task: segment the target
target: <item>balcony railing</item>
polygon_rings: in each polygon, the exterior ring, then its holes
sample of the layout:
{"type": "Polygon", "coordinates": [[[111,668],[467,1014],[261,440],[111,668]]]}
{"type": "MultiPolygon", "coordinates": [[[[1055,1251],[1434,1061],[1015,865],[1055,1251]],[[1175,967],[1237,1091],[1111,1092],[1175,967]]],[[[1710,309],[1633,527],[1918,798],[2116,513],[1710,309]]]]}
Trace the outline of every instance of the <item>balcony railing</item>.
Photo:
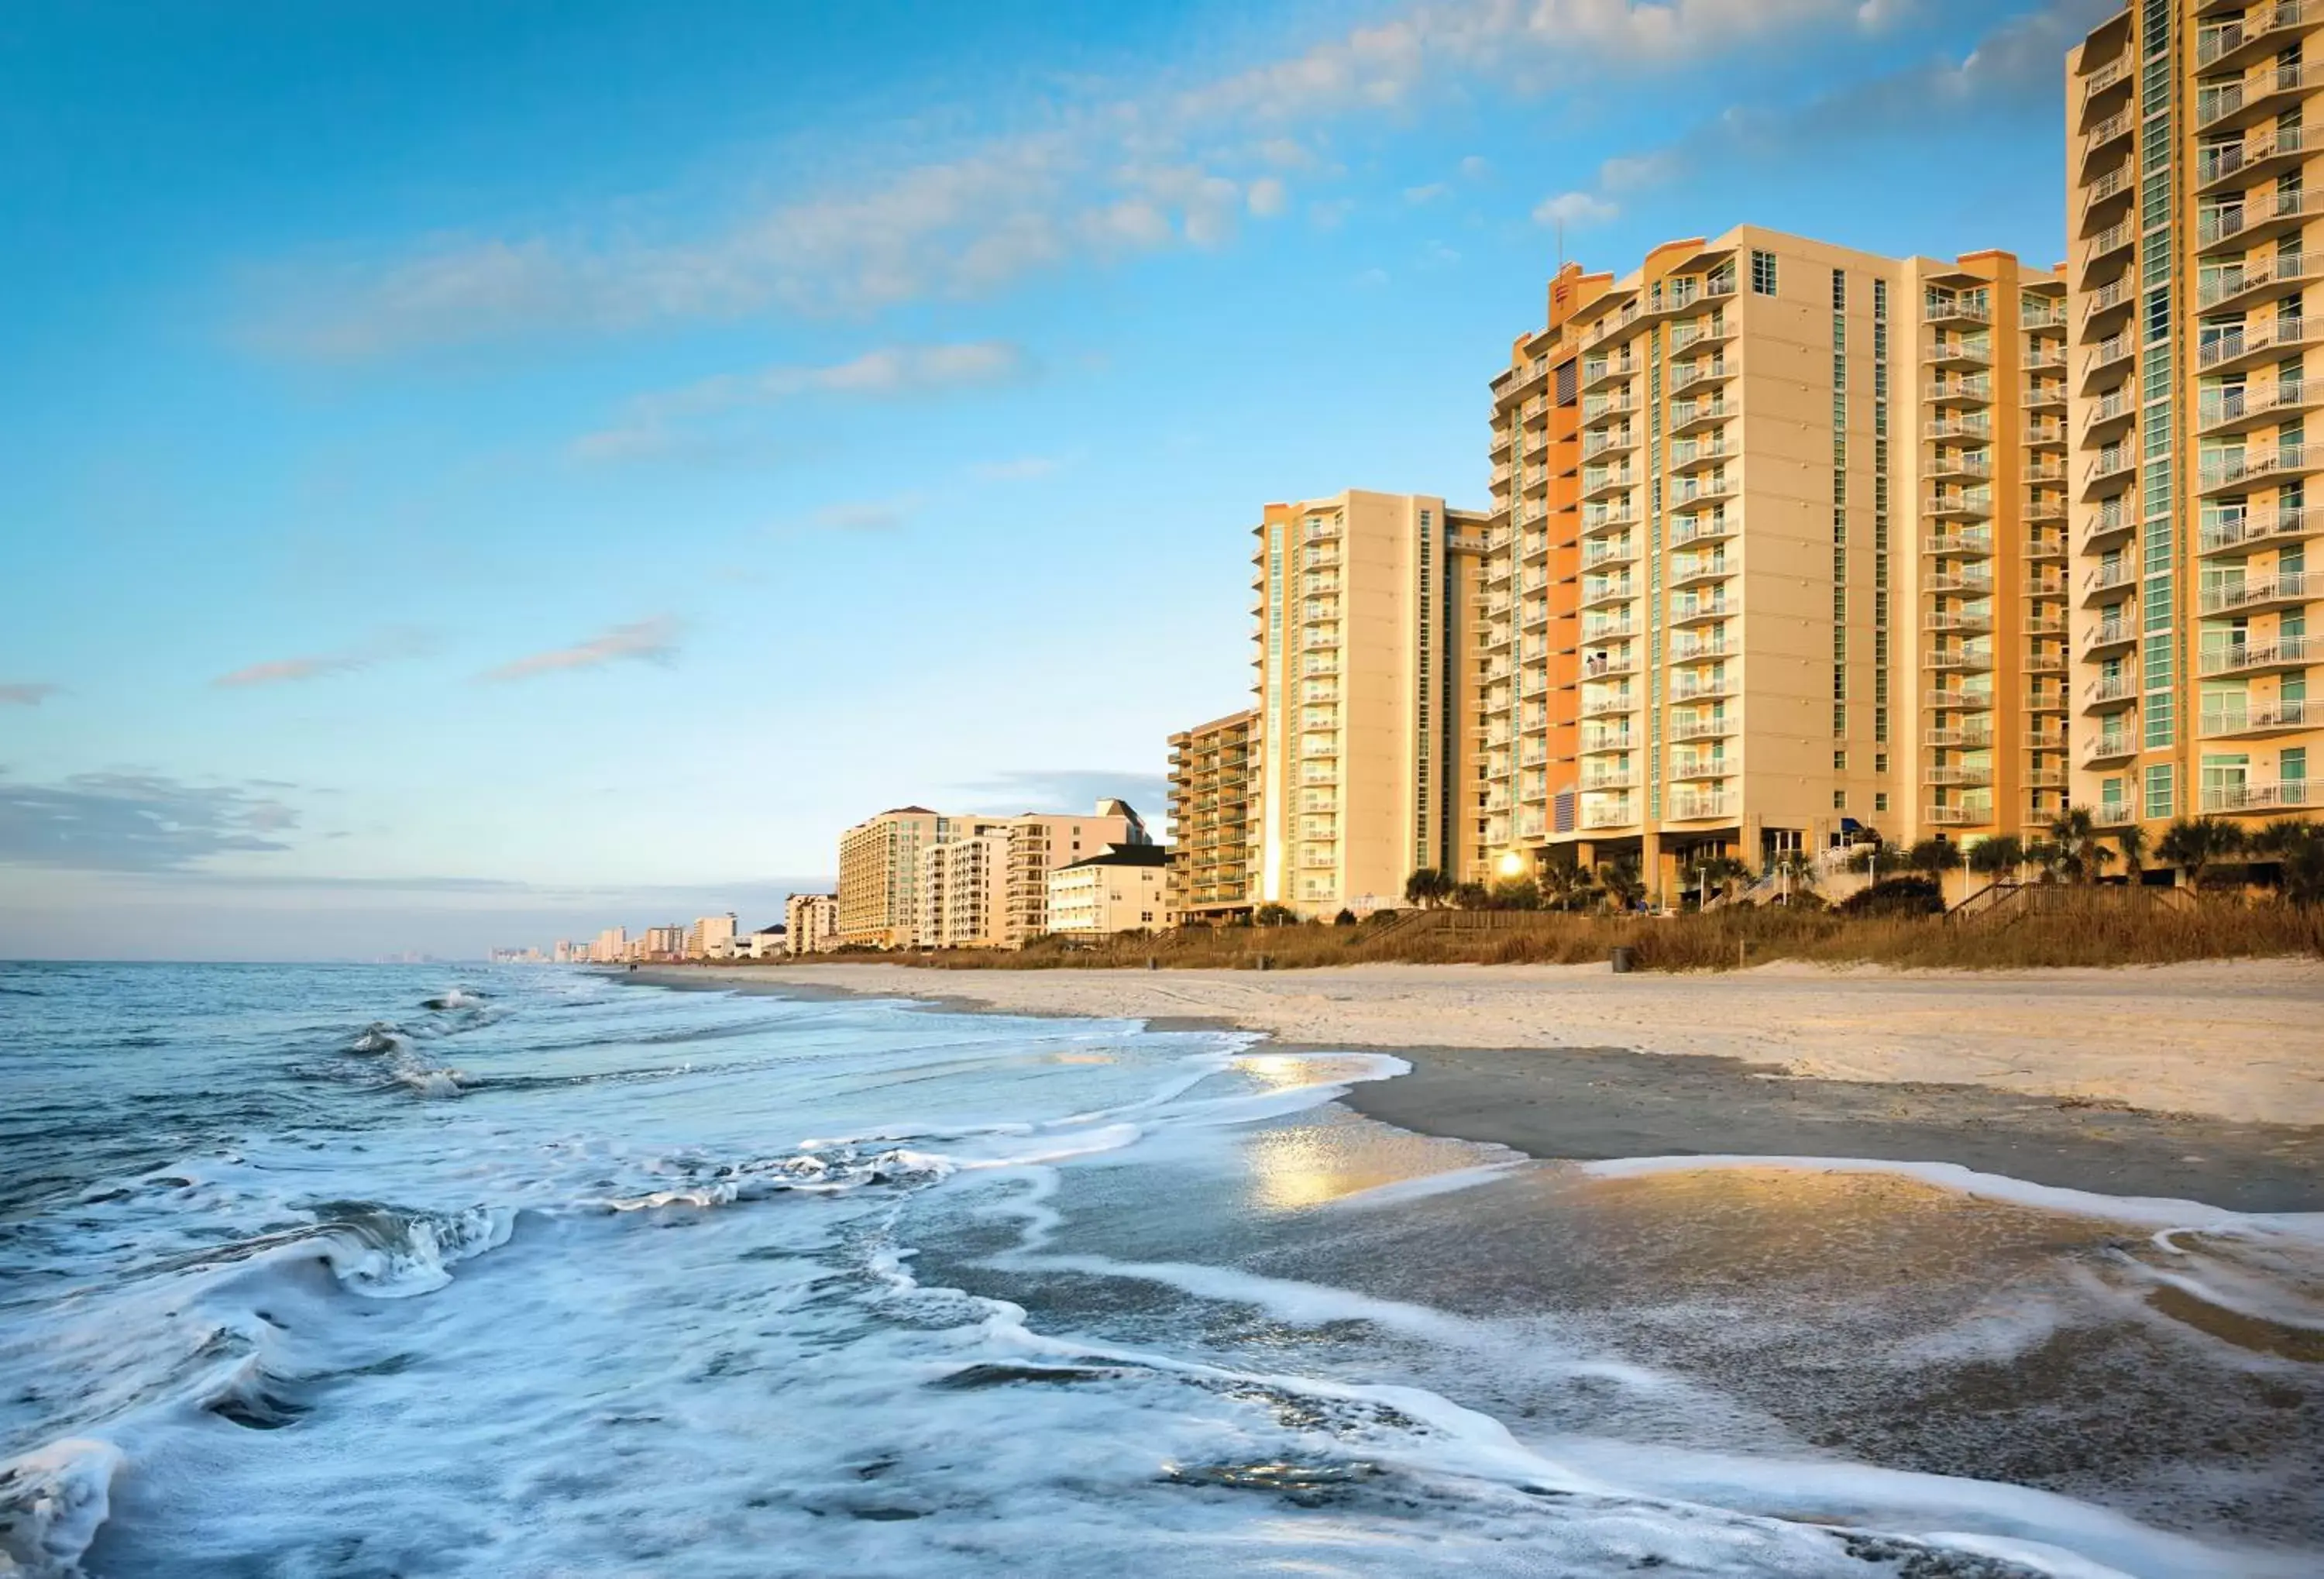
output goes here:
{"type": "Polygon", "coordinates": [[[2324,328],[2312,328],[2304,317],[2280,317],[2273,322],[2232,328],[2199,345],[2198,367],[2207,370],[2288,346],[2303,346],[2316,339],[2324,339],[2324,328]]]}
{"type": "Polygon", "coordinates": [[[2267,509],[2247,509],[2239,514],[2223,517],[2201,529],[2200,540],[2202,552],[2210,553],[2301,538],[2324,528],[2324,513],[2316,518],[2307,517],[2303,506],[2294,504],[2267,509]]]}
{"type": "Polygon", "coordinates": [[[2208,615],[2236,613],[2268,605],[2304,603],[2324,598],[2324,572],[2302,572],[2292,571],[2223,583],[2200,593],[2201,612],[2208,615]]]}
{"type": "Polygon", "coordinates": [[[2207,429],[2310,404],[2302,379],[2293,377],[2228,389],[2205,392],[2199,401],[2199,427],[2207,429]]]}
{"type": "Polygon", "coordinates": [[[2311,640],[2304,636],[2293,636],[2265,643],[2244,642],[2204,651],[2200,656],[2200,673],[2206,677],[2250,672],[2280,668],[2302,668],[2324,656],[2324,639],[2311,640]]]}
{"type": "Polygon", "coordinates": [[[2281,699],[2272,703],[2247,703],[2241,707],[2222,707],[2207,710],[2200,716],[2200,732],[2205,737],[2276,733],[2324,726],[2324,702],[2310,702],[2305,699],[2281,699]]]}
{"type": "Polygon", "coordinates": [[[1667,799],[1669,819],[1683,821],[1728,817],[1735,814],[1736,799],[1724,793],[1710,794],[1674,792],[1667,799]]]}
{"type": "Polygon", "coordinates": [[[2200,809],[2206,813],[2246,813],[2292,810],[2324,806],[2324,780],[2287,780],[2273,783],[2247,781],[2238,784],[2204,786],[2200,792],[2200,809]]]}

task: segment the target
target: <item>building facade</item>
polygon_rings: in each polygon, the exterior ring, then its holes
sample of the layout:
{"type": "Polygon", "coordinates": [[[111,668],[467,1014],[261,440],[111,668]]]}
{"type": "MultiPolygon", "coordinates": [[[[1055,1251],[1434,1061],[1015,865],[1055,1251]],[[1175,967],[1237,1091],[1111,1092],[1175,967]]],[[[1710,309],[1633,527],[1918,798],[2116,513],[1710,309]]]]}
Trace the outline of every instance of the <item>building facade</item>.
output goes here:
{"type": "Polygon", "coordinates": [[[1452,861],[1458,749],[1454,697],[1465,561],[1453,545],[1471,534],[1480,518],[1447,509],[1440,497],[1350,491],[1325,499],[1265,506],[1253,553],[1259,703],[1250,737],[1258,791],[1248,813],[1254,859],[1248,895],[1254,904],[1282,904],[1309,917],[1398,905],[1409,873],[1452,861]]]}
{"type": "Polygon", "coordinates": [[[1055,936],[1090,938],[1156,929],[1167,923],[1170,853],[1161,845],[1116,846],[1058,868],[1049,874],[1049,929],[1055,936]]]}
{"type": "Polygon", "coordinates": [[[796,956],[828,952],[839,947],[838,903],[835,894],[792,894],[787,897],[785,908],[785,945],[788,953],[796,956]]]}
{"type": "Polygon", "coordinates": [[[1871,828],[1890,839],[2015,832],[2053,816],[2064,791],[2063,282],[2001,253],[1896,260],[1745,226],[1714,239],[1667,243],[1623,279],[1568,266],[1550,284],[1546,328],[1519,339],[1493,388],[1493,485],[1468,646],[1477,801],[1462,816],[1461,874],[1479,881],[1523,873],[1545,860],[1637,859],[1652,891],[1673,892],[1693,858],[1725,853],[1754,864],[1871,828]]]}
{"type": "Polygon", "coordinates": [[[1049,916],[1049,875],[1056,869],[1113,846],[1149,846],[1151,836],[1139,814],[1124,800],[1111,798],[1099,800],[1091,815],[1029,813],[1004,819],[1010,841],[1001,944],[1014,948],[1053,930],[1049,916]]]}
{"type": "Polygon", "coordinates": [[[839,936],[843,944],[883,948],[911,946],[917,931],[920,909],[918,887],[921,848],[944,843],[951,835],[952,819],[925,808],[911,806],[887,810],[846,830],[841,836],[837,892],[839,936]]]}
{"type": "Polygon", "coordinates": [[[2324,32],[2324,5],[2299,3],[2227,7],[2207,0],[2139,0],[2094,30],[2066,62],[2073,457],[2075,799],[2107,826],[2144,825],[2151,834],[2188,815],[2314,817],[2324,801],[2309,771],[2324,743],[2324,700],[2310,707],[2308,687],[2324,663],[2324,645],[2307,627],[2324,609],[2324,575],[2305,566],[2324,519],[2305,513],[2306,480],[2324,467],[2324,446],[2305,446],[2310,396],[2304,366],[2324,333],[2308,328],[2305,298],[2324,282],[2324,180],[2311,192],[2304,179],[2324,149],[2307,115],[2324,107],[2324,63],[2303,60],[2324,32]]]}
{"type": "Polygon", "coordinates": [[[1171,839],[1167,905],[1173,925],[1186,921],[1214,922],[1247,918],[1251,910],[1252,743],[1258,713],[1248,708],[1170,736],[1168,825],[1171,839]]]}
{"type": "Polygon", "coordinates": [[[997,947],[1005,945],[1010,891],[1011,836],[1006,826],[955,820],[954,836],[921,849],[917,890],[919,908],[912,939],[916,946],[932,948],[997,947]]]}

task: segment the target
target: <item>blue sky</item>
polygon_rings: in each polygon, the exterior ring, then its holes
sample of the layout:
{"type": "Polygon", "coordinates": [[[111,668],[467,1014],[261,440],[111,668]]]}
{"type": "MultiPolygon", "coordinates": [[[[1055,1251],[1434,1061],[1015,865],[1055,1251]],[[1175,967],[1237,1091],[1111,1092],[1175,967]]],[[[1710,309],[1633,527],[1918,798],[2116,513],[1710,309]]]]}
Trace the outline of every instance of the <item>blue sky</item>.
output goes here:
{"type": "Polygon", "coordinates": [[[996,811],[1074,807],[1110,786],[1158,816],[1167,733],[1240,705],[1247,690],[1246,532],[1262,502],[1360,486],[1484,499],[1486,383],[1542,310],[1557,250],[1620,270],[1658,241],[1754,221],[1883,252],[2061,254],[2061,52],[2109,0],[1434,0],[1434,4],[685,3],[30,3],[0,13],[0,954],[262,957],[446,951],[733,908],[761,922],[787,888],[828,873],[844,824],[901,800],[996,811]]]}

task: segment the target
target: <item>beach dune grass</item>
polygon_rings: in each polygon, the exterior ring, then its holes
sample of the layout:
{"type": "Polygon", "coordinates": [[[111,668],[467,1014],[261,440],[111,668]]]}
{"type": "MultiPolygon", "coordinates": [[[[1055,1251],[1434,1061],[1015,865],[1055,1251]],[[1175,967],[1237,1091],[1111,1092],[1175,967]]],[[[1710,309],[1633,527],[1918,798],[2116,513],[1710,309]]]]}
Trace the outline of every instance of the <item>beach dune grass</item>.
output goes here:
{"type": "Polygon", "coordinates": [[[1616,947],[1628,948],[1635,969],[1722,970],[1783,960],[1911,968],[1998,969],[2163,964],[2220,958],[2324,956],[2324,911],[2221,894],[2182,905],[2144,902],[2134,891],[2095,889],[2057,892],[2036,912],[1968,920],[1932,916],[1855,918],[1821,910],[1740,908],[1656,918],[1535,912],[1410,912],[1359,925],[1196,928],[1092,942],[1042,938],[1022,949],[820,956],[817,964],[860,959],[957,969],[1158,968],[1304,968],[1371,963],[1455,964],[1581,964],[1607,962],[1616,947]]]}

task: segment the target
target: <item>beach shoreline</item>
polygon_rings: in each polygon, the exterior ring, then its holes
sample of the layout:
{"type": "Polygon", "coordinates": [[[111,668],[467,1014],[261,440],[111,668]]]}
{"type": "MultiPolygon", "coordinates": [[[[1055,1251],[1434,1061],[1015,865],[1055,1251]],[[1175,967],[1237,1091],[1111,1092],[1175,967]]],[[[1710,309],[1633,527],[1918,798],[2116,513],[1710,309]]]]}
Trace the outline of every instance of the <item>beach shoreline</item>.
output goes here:
{"type": "Polygon", "coordinates": [[[1152,1029],[1237,1030],[1265,1034],[1280,1051],[1360,1048],[1392,1052],[1413,1066],[1403,1077],[1354,1086],[1343,1100],[1362,1114],[1417,1133],[1498,1144],[1547,1161],[1731,1155],[1937,1163],[2098,1195],[2185,1200],[2243,1213],[2324,1212],[2324,970],[2266,963],[2273,991],[2253,991],[2255,971],[2218,965],[1994,976],[1990,974],[1823,972],[1847,1012],[1784,1048],[1765,1021],[1820,983],[1809,974],[1769,966],[1758,992],[1749,972],[1655,983],[1645,1008],[1702,989],[1725,1026],[1707,1029],[1701,1011],[1660,1039],[1648,1022],[1623,1039],[1575,1040],[1641,979],[1553,967],[1367,967],[1276,976],[1247,973],[1036,972],[944,973],[893,965],[644,967],[623,979],[680,989],[764,992],[801,998],[899,997],[945,1011],[1139,1020],[1152,1029]],[[1976,1048],[2010,1033],[1990,1001],[2015,994],[2046,1002],[2049,1015],[2144,1025],[2107,1053],[2075,1037],[1976,1048]],[[1934,1046],[1887,1032],[1886,1047],[1834,1057],[1849,1022],[1926,1019],[1933,998],[1956,1023],[1934,1046]],[[1489,1030],[1511,1027],[1509,1004],[1474,1008],[1480,983],[1512,974],[1550,980],[1499,987],[1539,1004],[1532,1036],[1491,1045],[1489,1030]],[[2262,1070],[2230,1068],[2222,1048],[2273,1038],[2262,1070]],[[1973,1044],[1961,1067],[1988,1078],[1922,1078],[1957,1044],[1973,1044]],[[2309,1122],[2257,1116],[2270,1102],[2309,1122]],[[1981,1009],[2006,1029],[1960,1023],[1981,1009]],[[1580,1024],[1546,1024],[1561,1010],[1580,1024]]]}

